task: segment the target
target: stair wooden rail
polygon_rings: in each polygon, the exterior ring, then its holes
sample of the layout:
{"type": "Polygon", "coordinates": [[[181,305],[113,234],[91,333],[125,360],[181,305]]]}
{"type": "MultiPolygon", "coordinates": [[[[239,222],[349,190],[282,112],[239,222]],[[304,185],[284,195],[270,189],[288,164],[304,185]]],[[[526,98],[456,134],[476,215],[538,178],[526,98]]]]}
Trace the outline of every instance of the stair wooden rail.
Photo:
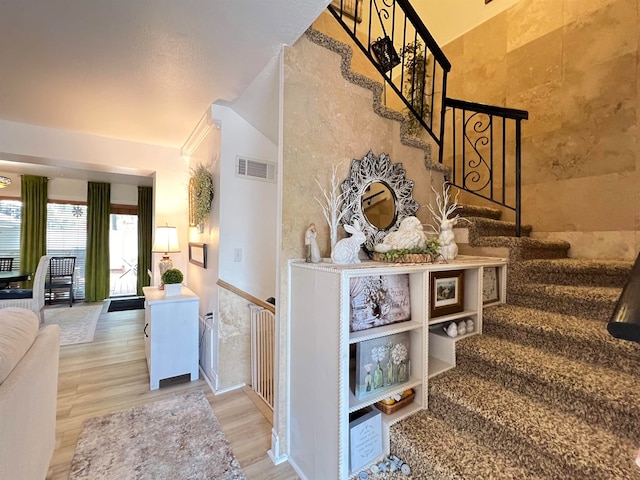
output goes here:
{"type": "Polygon", "coordinates": [[[521,122],[529,118],[527,111],[487,105],[445,98],[446,111],[450,113],[450,120],[447,124],[447,133],[450,137],[441,152],[444,156],[444,163],[450,164],[450,174],[446,180],[453,185],[482,198],[489,200],[515,212],[516,236],[521,237],[521,122]]]}

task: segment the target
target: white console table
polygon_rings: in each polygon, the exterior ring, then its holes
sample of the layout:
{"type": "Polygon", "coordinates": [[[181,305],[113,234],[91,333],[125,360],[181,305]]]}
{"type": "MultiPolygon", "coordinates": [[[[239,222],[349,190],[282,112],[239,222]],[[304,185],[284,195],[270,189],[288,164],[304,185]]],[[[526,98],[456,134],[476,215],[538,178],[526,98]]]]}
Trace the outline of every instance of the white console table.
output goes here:
{"type": "Polygon", "coordinates": [[[164,291],[152,286],[143,288],[145,299],[145,351],[150,380],[150,390],[159,389],[160,381],[190,374],[190,381],[198,380],[198,359],[199,355],[198,334],[198,321],[199,297],[186,287],[182,286],[181,295],[166,297],[164,291]]]}

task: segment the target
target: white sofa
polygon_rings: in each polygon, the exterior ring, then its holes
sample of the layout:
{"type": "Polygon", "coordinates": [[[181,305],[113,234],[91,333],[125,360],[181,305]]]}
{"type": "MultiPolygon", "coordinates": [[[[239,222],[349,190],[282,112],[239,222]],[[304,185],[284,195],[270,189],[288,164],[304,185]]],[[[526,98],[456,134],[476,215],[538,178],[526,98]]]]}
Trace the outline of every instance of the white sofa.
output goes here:
{"type": "Polygon", "coordinates": [[[55,445],[56,409],[59,359],[60,329],[56,324],[39,328],[39,318],[33,311],[20,308],[5,308],[0,311],[0,479],[33,480],[42,480],[46,477],[55,445]]]}

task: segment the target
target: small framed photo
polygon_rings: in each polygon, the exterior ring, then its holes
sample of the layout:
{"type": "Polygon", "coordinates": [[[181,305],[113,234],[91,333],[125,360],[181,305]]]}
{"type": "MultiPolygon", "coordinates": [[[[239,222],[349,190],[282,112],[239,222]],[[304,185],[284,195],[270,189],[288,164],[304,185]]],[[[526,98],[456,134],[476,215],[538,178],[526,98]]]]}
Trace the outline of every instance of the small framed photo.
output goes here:
{"type": "Polygon", "coordinates": [[[483,304],[486,304],[496,302],[500,300],[499,267],[495,266],[491,267],[483,267],[483,282],[482,286],[483,292],[483,304]]]}
{"type": "Polygon", "coordinates": [[[432,272],[430,275],[430,318],[461,312],[464,310],[464,270],[457,270],[453,271],[432,272]]]}
{"type": "Polygon", "coordinates": [[[207,245],[204,243],[199,243],[189,242],[189,262],[196,265],[206,269],[207,267],[207,260],[206,249],[207,245]]]}

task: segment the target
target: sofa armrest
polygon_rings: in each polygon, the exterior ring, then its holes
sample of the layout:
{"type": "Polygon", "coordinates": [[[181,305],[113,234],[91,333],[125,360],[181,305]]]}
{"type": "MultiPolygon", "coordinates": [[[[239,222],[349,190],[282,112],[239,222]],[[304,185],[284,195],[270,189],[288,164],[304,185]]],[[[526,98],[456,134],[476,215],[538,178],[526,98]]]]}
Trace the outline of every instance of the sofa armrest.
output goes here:
{"type": "Polygon", "coordinates": [[[60,330],[58,325],[49,325],[40,330],[32,346],[11,373],[0,386],[0,479],[45,479],[55,446],[56,413],[60,338],[60,330]]]}

